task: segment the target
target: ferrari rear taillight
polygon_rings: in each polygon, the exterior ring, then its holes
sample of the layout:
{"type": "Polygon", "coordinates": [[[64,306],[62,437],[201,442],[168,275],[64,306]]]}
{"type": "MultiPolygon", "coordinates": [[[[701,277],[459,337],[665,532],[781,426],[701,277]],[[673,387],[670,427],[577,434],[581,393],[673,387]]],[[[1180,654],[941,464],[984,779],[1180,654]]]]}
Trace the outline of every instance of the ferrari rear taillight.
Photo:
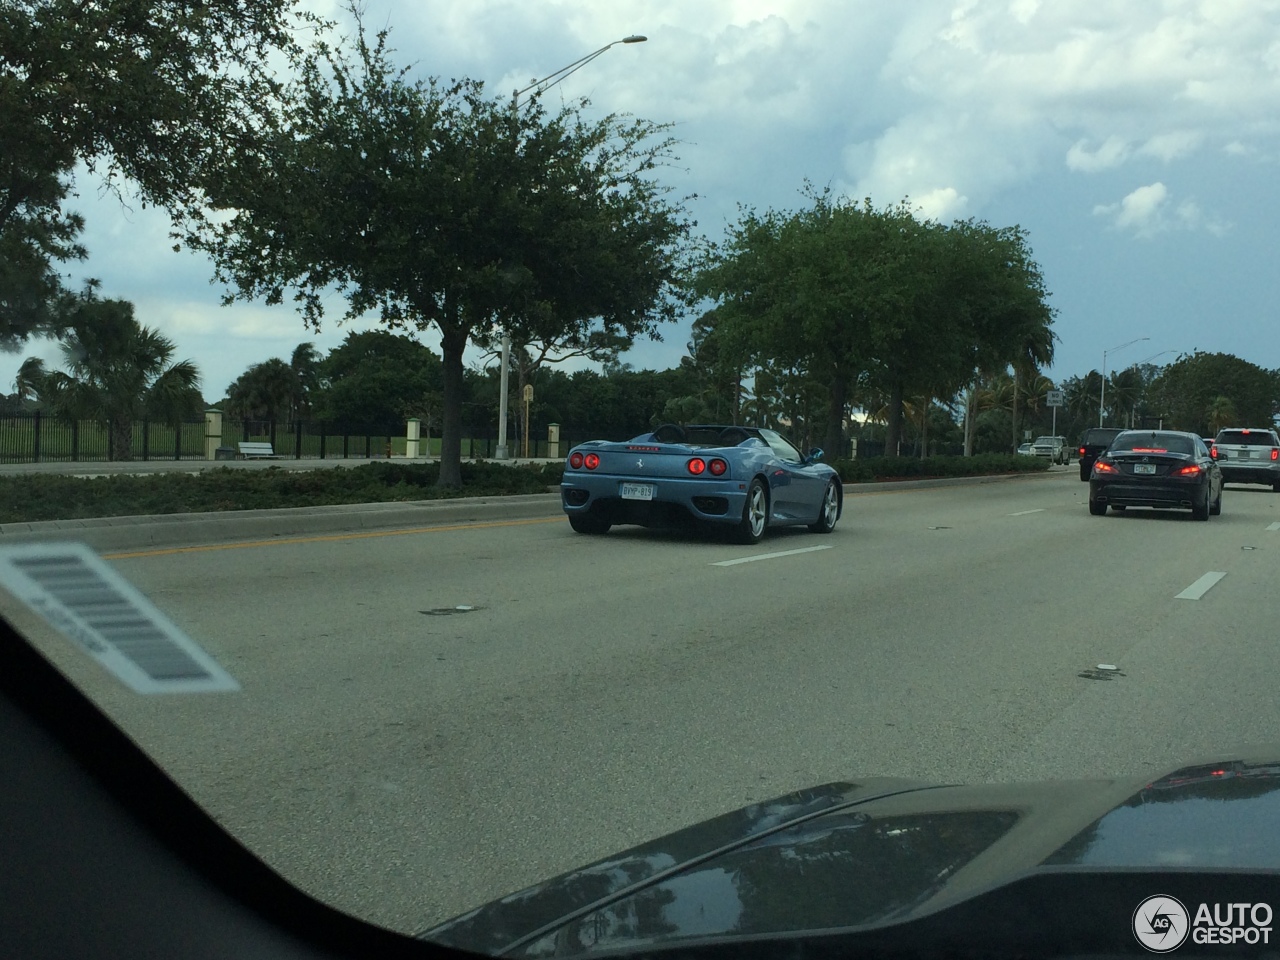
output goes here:
{"type": "Polygon", "coordinates": [[[694,457],[687,462],[687,468],[690,473],[694,475],[701,475],[707,470],[707,464],[703,459],[694,457]]]}
{"type": "Polygon", "coordinates": [[[574,469],[579,469],[583,466],[584,458],[580,452],[573,452],[569,458],[569,466],[574,469]]]}
{"type": "Polygon", "coordinates": [[[1094,473],[1099,474],[1115,474],[1119,472],[1115,465],[1107,461],[1099,460],[1094,463],[1093,468],[1094,473]]]}
{"type": "Polygon", "coordinates": [[[1175,472],[1175,476],[1186,477],[1198,476],[1203,472],[1201,467],[1195,464],[1192,464],[1179,469],[1175,472]]]}
{"type": "Polygon", "coordinates": [[[711,460],[709,464],[709,470],[711,474],[718,477],[723,475],[727,471],[728,465],[726,461],[718,458],[711,460]]]}
{"type": "Polygon", "coordinates": [[[589,453],[585,455],[583,462],[586,468],[592,470],[596,469],[599,465],[600,459],[598,455],[594,453],[589,453]]]}

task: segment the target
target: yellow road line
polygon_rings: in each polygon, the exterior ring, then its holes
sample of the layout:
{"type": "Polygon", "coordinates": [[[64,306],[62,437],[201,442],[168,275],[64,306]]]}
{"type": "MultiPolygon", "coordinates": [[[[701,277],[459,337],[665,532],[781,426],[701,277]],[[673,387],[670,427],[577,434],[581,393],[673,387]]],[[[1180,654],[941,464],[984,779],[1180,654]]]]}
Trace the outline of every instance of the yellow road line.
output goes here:
{"type": "Polygon", "coordinates": [[[565,521],[563,516],[544,518],[480,522],[449,525],[307,537],[300,537],[222,544],[103,554],[104,559],[112,560],[151,557],[180,554],[242,549],[288,544],[328,542],[430,533],[549,523],[565,521]]]}

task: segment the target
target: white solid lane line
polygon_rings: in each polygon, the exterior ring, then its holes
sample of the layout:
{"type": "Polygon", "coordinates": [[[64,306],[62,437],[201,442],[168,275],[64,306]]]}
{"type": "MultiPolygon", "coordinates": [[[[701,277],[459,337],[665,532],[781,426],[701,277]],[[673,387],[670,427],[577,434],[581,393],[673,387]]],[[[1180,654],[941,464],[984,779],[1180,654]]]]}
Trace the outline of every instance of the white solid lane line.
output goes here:
{"type": "Polygon", "coordinates": [[[1271,523],[1265,528],[1269,531],[1280,531],[1280,521],[1271,523]]]}
{"type": "Polygon", "coordinates": [[[1042,512],[1044,512],[1045,508],[1038,508],[1036,509],[1026,510],[1009,514],[1005,516],[1015,517],[1027,515],[1042,512]]]}
{"type": "Polygon", "coordinates": [[[1226,572],[1208,572],[1202,576],[1180,593],[1175,595],[1175,599],[1199,600],[1215,585],[1226,576],[1226,572]]]}
{"type": "Polygon", "coordinates": [[[776,552],[711,563],[710,565],[721,566],[729,566],[770,559],[814,552],[833,548],[829,545],[824,545],[776,552]]]}

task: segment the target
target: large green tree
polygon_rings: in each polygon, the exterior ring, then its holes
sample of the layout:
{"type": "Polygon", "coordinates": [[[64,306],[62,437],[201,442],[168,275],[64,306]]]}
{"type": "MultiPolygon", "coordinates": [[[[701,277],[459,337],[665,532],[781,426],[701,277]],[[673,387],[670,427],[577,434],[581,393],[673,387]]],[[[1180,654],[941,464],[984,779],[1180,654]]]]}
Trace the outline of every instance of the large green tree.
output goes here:
{"type": "Polygon", "coordinates": [[[1213,426],[1269,427],[1280,408],[1280,389],[1273,373],[1253,363],[1230,354],[1197,352],[1180,357],[1166,367],[1148,388],[1158,409],[1165,418],[1165,426],[1204,434],[1213,426]]]}
{"type": "Polygon", "coordinates": [[[377,310],[387,327],[438,331],[442,343],[443,397],[440,485],[459,486],[465,349],[474,341],[491,343],[495,330],[508,329],[516,342],[544,341],[593,319],[596,329],[629,335],[656,334],[660,323],[679,313],[680,247],[690,227],[680,204],[668,201],[652,173],[668,156],[672,145],[660,126],[613,116],[592,123],[575,104],[549,116],[535,98],[519,108],[487,97],[478,82],[413,81],[389,62],[385,31],[370,42],[361,28],[351,52],[319,44],[300,66],[300,79],[284,92],[282,114],[268,119],[274,137],[269,155],[248,154],[209,192],[213,205],[227,214],[194,227],[188,239],[215,255],[219,277],[234,287],[231,296],[280,303],[290,293],[310,325],[319,327],[326,299],[336,290],[346,299],[348,318],[377,310]]]}
{"type": "Polygon", "coordinates": [[[120,300],[101,300],[88,293],[81,296],[68,317],[69,330],[63,341],[63,370],[47,371],[39,358],[29,358],[22,366],[21,377],[29,391],[56,415],[70,420],[95,419],[108,429],[110,460],[131,460],[133,422],[144,419],[174,422],[198,414],[204,403],[199,393],[200,379],[196,366],[190,360],[174,361],[175,343],[151,328],[143,326],[135,319],[132,303],[120,300]]]}
{"type": "Polygon", "coordinates": [[[439,356],[414,338],[382,330],[349,333],[343,343],[332,350],[319,366],[320,388],[317,398],[319,414],[325,419],[375,426],[402,423],[409,417],[419,417],[431,425],[439,416],[443,382],[442,364],[439,356]]]}
{"type": "Polygon", "coordinates": [[[982,374],[1002,372],[1011,365],[1026,376],[1051,360],[1053,339],[1047,289],[1023,231],[968,220],[948,226],[920,219],[906,202],[882,209],[808,190],[812,206],[797,213],[746,211],[699,273],[694,289],[718,302],[726,341],[757,368],[799,369],[825,389],[825,447],[843,449],[843,432],[850,402],[856,398],[884,409],[887,448],[895,452],[902,434],[904,405],[909,397],[919,397],[921,410],[930,409],[933,398],[947,401],[982,374]]]}
{"type": "Polygon", "coordinates": [[[227,388],[227,413],[232,419],[285,421],[290,418],[293,408],[294,399],[298,391],[297,378],[291,367],[279,358],[272,358],[266,361],[252,365],[227,388]]]}
{"type": "Polygon", "coordinates": [[[84,222],[67,208],[75,165],[80,161],[118,187],[126,179],[145,204],[161,205],[179,217],[202,205],[201,180],[210,164],[219,164],[231,146],[244,152],[254,141],[253,105],[270,98],[277,85],[266,59],[272,52],[294,48],[292,27],[315,19],[297,12],[299,0],[94,0],[4,0],[0,5],[0,346],[14,344],[35,333],[67,329],[67,314],[79,308],[64,288],[59,265],[85,255],[76,241],[84,222]]]}

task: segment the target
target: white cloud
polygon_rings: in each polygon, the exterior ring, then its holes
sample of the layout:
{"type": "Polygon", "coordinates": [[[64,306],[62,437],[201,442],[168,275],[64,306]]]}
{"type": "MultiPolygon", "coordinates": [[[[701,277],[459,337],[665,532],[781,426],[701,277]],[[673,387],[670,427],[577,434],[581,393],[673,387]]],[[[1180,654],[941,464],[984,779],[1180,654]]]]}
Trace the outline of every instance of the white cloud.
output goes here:
{"type": "Polygon", "coordinates": [[[1220,238],[1230,230],[1230,223],[1207,215],[1194,199],[1186,199],[1174,204],[1169,190],[1164,183],[1158,181],[1134,190],[1117,203],[1094,206],[1093,215],[1109,218],[1114,229],[1132,232],[1135,236],[1147,238],[1172,230],[1204,230],[1220,238]]]}
{"type": "Polygon", "coordinates": [[[1132,228],[1140,234],[1155,229],[1163,206],[1167,203],[1168,191],[1164,184],[1158,182],[1138,188],[1123,198],[1114,224],[1121,229],[1132,228]]]}
{"type": "Polygon", "coordinates": [[[926,218],[945,221],[961,218],[965,215],[968,198],[959,194],[955,187],[945,187],[932,190],[921,196],[913,197],[912,201],[926,218]]]}
{"type": "Polygon", "coordinates": [[[1128,143],[1118,136],[1110,136],[1095,150],[1090,152],[1085,139],[1078,140],[1069,150],[1066,157],[1067,166],[1070,170],[1085,172],[1096,172],[1118,166],[1128,158],[1130,151],[1128,143]]]}
{"type": "Polygon", "coordinates": [[[1204,135],[1201,131],[1185,130],[1158,134],[1148,139],[1139,150],[1140,154],[1155,157],[1167,163],[1192,153],[1204,139],[1204,135]]]}

